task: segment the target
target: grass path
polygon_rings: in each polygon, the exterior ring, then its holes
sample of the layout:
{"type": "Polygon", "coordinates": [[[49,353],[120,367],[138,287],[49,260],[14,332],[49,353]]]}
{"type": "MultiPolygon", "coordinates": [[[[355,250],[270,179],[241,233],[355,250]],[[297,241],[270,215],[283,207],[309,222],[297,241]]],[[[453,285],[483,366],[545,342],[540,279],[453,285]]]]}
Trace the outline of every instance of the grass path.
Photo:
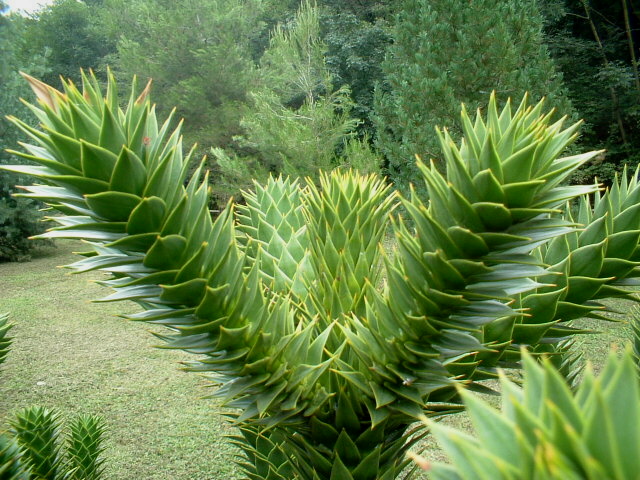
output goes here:
{"type": "Polygon", "coordinates": [[[7,427],[6,420],[12,411],[32,405],[60,408],[66,417],[83,412],[104,415],[108,425],[107,478],[117,480],[196,480],[237,478],[232,460],[233,452],[222,437],[230,432],[213,401],[201,398],[208,394],[203,378],[179,370],[179,362],[188,357],[181,352],[150,348],[159,343],[150,333],[147,325],[128,322],[116,317],[117,313],[136,311],[133,304],[95,304],[88,300],[105,296],[109,291],[89,281],[101,278],[100,273],[70,275],[68,271],[54,267],[74,262],[73,250],[84,249],[78,242],[59,242],[59,249],[50,249],[29,263],[0,264],[0,312],[10,312],[14,344],[0,375],[0,430],[7,427]]]}

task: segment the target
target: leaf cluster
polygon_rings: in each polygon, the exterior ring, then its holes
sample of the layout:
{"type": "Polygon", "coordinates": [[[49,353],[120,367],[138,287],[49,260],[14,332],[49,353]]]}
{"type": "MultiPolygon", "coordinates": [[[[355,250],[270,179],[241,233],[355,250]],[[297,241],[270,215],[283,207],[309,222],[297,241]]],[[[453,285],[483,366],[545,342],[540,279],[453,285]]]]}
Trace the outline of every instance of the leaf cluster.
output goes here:
{"type": "Polygon", "coordinates": [[[0,433],[0,475],[9,480],[25,480],[34,478],[50,480],[98,480],[103,478],[104,466],[103,450],[104,420],[96,416],[78,416],[70,422],[67,439],[62,439],[62,423],[60,413],[40,407],[30,407],[17,412],[11,424],[13,429],[8,433],[0,433]]]}
{"type": "Polygon", "coordinates": [[[640,448],[637,425],[639,420],[640,390],[636,367],[630,350],[626,350],[621,356],[612,351],[600,376],[596,378],[589,368],[574,393],[547,360],[541,365],[525,354],[524,381],[521,389],[505,377],[501,376],[502,412],[497,412],[485,402],[467,392],[462,393],[466,408],[471,418],[475,433],[474,437],[430,421],[429,427],[451,460],[451,465],[436,464],[428,465],[433,479],[597,479],[604,478],[621,479],[635,478],[639,468],[637,454],[640,448]]]}

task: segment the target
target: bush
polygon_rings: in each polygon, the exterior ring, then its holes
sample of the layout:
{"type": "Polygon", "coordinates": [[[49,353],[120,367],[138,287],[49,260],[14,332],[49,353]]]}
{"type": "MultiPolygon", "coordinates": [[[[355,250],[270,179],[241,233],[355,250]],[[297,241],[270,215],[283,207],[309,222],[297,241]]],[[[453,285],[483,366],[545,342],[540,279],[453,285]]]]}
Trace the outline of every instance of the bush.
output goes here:
{"type": "MultiPolygon", "coordinates": [[[[25,87],[24,82],[18,73],[20,69],[41,75],[45,73],[44,58],[40,56],[26,59],[19,56],[22,23],[0,14],[0,41],[3,45],[3,54],[0,60],[0,111],[4,113],[0,118],[0,165],[11,163],[16,161],[5,149],[15,147],[18,142],[27,138],[3,115],[8,114],[22,116],[28,113],[28,108],[20,102],[20,97],[26,97],[29,92],[25,87]]],[[[39,202],[29,199],[12,197],[17,192],[16,185],[26,181],[25,177],[16,177],[0,170],[0,262],[25,260],[29,258],[29,252],[39,243],[30,241],[28,237],[41,233],[45,229],[40,222],[39,202]]],[[[0,1],[0,11],[4,4],[0,1]]]]}
{"type": "Polygon", "coordinates": [[[38,208],[38,202],[25,198],[17,198],[13,195],[18,192],[7,173],[0,172],[0,261],[23,261],[29,259],[29,253],[36,247],[44,243],[42,240],[37,241],[29,240],[29,237],[42,233],[45,228],[42,223],[42,216],[38,208]]]}

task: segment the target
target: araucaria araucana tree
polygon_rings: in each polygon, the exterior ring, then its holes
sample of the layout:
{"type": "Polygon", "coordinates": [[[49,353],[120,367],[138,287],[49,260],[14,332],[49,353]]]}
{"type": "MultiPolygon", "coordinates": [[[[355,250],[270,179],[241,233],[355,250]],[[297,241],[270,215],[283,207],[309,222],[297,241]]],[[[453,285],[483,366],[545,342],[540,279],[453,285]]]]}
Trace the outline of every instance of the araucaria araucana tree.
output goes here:
{"type": "Polygon", "coordinates": [[[636,477],[640,468],[640,432],[637,427],[640,420],[640,387],[631,349],[627,349],[620,358],[618,352],[611,352],[602,372],[597,379],[589,368],[574,393],[549,362],[537,363],[528,354],[525,361],[523,388],[521,389],[503,375],[500,382],[503,395],[502,413],[497,412],[486,403],[467,392],[463,392],[464,403],[473,424],[476,436],[472,437],[444,426],[429,422],[432,430],[452,464],[430,464],[423,459],[417,459],[430,473],[430,478],[437,480],[485,479],[490,480],[522,480],[534,478],[539,480],[600,479],[625,480],[636,477]]]}
{"type": "Polygon", "coordinates": [[[465,140],[456,145],[445,130],[439,134],[447,169],[446,176],[433,166],[419,165],[430,201],[394,194],[383,179],[340,170],[323,174],[319,186],[280,178],[256,186],[243,207],[229,204],[214,221],[208,210],[208,180],[199,167],[187,181],[189,155],[183,157],[179,126],[171,132],[170,120],[159,126],[145,89],[138,97],[134,88],[125,110],[120,107],[115,82],[111,79],[104,99],[95,78],[85,76],[82,92],[68,82],[63,93],[28,77],[40,101],[33,109],[41,123],[40,131],[14,119],[34,140],[23,155],[39,165],[3,167],[38,178],[39,184],[27,187],[28,196],[44,201],[63,214],[52,218],[58,225],[43,236],[50,238],[84,238],[91,249],[72,268],[79,272],[100,269],[114,276],[103,283],[115,290],[104,301],[133,300],[145,308],[128,318],[167,326],[166,345],[196,354],[191,370],[208,373],[220,386],[217,394],[232,411],[242,433],[238,439],[247,454],[246,473],[250,478],[357,479],[394,479],[405,466],[405,452],[413,438],[410,426],[425,415],[435,417],[462,409],[456,386],[497,375],[497,367],[519,360],[520,346],[554,342],[573,332],[562,324],[566,312],[579,308],[581,316],[598,307],[591,299],[619,293],[611,284],[637,275],[633,268],[616,278],[576,262],[554,274],[556,288],[534,280],[549,274],[540,247],[557,238],[568,238],[570,256],[590,247],[602,254],[602,267],[609,257],[629,253],[629,265],[638,265],[637,184],[629,185],[607,198],[626,198],[614,206],[619,224],[606,214],[603,221],[620,234],[614,249],[597,236],[583,237],[579,248],[572,239],[578,225],[560,214],[567,201],[597,191],[597,186],[563,186],[563,180],[597,152],[561,158],[564,148],[576,138],[578,124],[565,128],[543,112],[543,105],[498,108],[492,96],[485,117],[461,115],[465,140]],[[388,253],[381,245],[388,227],[394,230],[396,250],[388,253]],[[394,217],[393,210],[401,202],[411,222],[394,217]]]}

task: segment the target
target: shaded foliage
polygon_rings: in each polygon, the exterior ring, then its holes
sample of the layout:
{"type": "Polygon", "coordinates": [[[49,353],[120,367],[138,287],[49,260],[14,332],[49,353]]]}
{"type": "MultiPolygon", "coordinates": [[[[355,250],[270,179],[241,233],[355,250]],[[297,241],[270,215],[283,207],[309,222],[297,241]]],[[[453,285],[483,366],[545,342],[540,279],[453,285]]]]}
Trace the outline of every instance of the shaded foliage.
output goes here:
{"type": "Polygon", "coordinates": [[[153,78],[155,94],[167,105],[179,105],[177,116],[186,118],[185,134],[189,143],[198,143],[204,153],[212,146],[225,147],[230,145],[234,136],[241,133],[240,120],[245,112],[248,99],[247,94],[256,82],[250,39],[259,34],[264,26],[260,21],[263,3],[256,0],[219,0],[166,2],[159,0],[143,0],[132,2],[121,0],[107,0],[110,35],[118,36],[118,51],[112,63],[117,76],[129,79],[133,74],[143,79],[153,78]]]}
{"type": "Polygon", "coordinates": [[[308,177],[316,183],[319,170],[327,171],[346,162],[369,171],[377,171],[381,162],[366,143],[352,138],[359,122],[352,115],[353,104],[348,87],[336,88],[335,80],[326,62],[326,46],[321,37],[319,9],[306,0],[290,23],[277,25],[272,32],[269,46],[264,52],[257,67],[255,90],[249,94],[250,105],[240,123],[245,133],[234,137],[233,149],[216,148],[212,150],[222,173],[221,185],[230,195],[242,188],[250,188],[254,179],[265,181],[270,173],[280,173],[297,177],[308,177]],[[353,155],[353,159],[347,159],[346,155],[353,155]]]}
{"type": "Polygon", "coordinates": [[[640,159],[640,79],[637,68],[638,48],[640,44],[640,9],[635,1],[627,0],[572,0],[558,1],[548,0],[543,3],[546,14],[546,40],[557,65],[564,75],[564,81],[573,103],[581,118],[585,118],[585,127],[581,143],[590,148],[605,148],[607,152],[593,161],[576,175],[573,181],[580,182],[590,181],[595,176],[609,183],[625,164],[634,166],[640,159]]]}
{"type": "MultiPolygon", "coordinates": [[[[3,47],[3,53],[0,57],[0,113],[4,114],[0,118],[0,164],[15,163],[15,158],[4,149],[15,147],[25,136],[3,116],[9,114],[24,116],[28,114],[29,109],[19,101],[21,97],[28,97],[30,93],[19,73],[20,69],[36,75],[45,75],[49,71],[46,66],[46,57],[40,54],[25,57],[23,46],[26,40],[23,34],[26,27],[24,18],[0,15],[0,42],[3,47]]],[[[18,192],[16,185],[26,182],[25,177],[17,177],[0,170],[0,261],[28,260],[29,253],[39,242],[29,241],[28,237],[42,232],[44,228],[40,221],[42,217],[38,210],[39,203],[31,199],[17,198],[12,195],[18,192]]],[[[0,12],[4,4],[0,2],[0,12]]]]}
{"type": "Polygon", "coordinates": [[[376,83],[382,82],[384,77],[382,66],[386,50],[392,42],[391,27],[392,8],[393,2],[340,2],[333,0],[325,0],[319,3],[322,7],[321,21],[324,41],[327,45],[326,62],[336,84],[349,86],[354,104],[353,115],[362,121],[358,131],[368,134],[371,138],[375,136],[372,117],[373,113],[374,91],[376,83]]]}
{"type": "Polygon", "coordinates": [[[494,89],[503,98],[512,97],[518,101],[527,90],[535,100],[547,95],[552,106],[557,106],[561,113],[572,115],[570,104],[564,94],[561,80],[543,43],[541,14],[536,3],[528,0],[482,0],[462,3],[456,0],[404,0],[395,21],[393,29],[393,42],[383,66],[386,81],[376,94],[376,123],[377,145],[388,161],[389,175],[400,188],[404,189],[419,175],[414,163],[416,154],[426,162],[432,158],[441,161],[435,127],[447,125],[454,138],[458,138],[461,130],[457,117],[461,101],[472,111],[486,105],[487,94],[494,89]]]}
{"type": "Polygon", "coordinates": [[[45,7],[29,18],[25,19],[24,41],[22,47],[25,56],[31,57],[46,52],[45,63],[46,73],[42,75],[43,79],[54,85],[60,85],[60,76],[78,81],[80,80],[79,72],[81,68],[88,69],[100,69],[103,65],[105,57],[115,51],[115,42],[107,36],[100,20],[101,2],[80,2],[76,0],[55,0],[52,4],[45,7]]]}

